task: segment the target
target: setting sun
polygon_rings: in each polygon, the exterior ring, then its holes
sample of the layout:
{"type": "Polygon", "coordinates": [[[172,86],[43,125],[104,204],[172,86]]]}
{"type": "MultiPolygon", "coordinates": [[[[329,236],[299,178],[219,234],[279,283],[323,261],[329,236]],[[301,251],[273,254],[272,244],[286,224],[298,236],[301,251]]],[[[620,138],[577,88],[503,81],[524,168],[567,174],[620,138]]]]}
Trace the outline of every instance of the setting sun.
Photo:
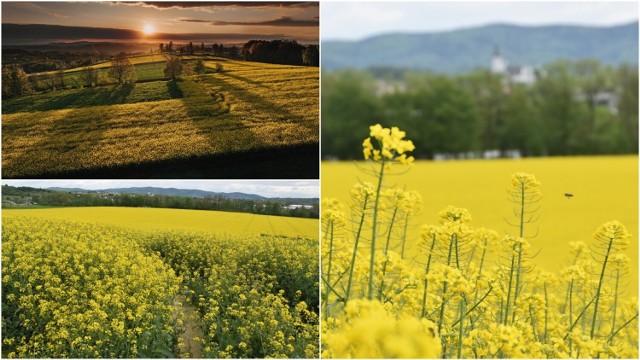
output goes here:
{"type": "Polygon", "coordinates": [[[153,25],[148,24],[144,26],[143,31],[145,34],[149,35],[154,33],[154,29],[153,25]]]}

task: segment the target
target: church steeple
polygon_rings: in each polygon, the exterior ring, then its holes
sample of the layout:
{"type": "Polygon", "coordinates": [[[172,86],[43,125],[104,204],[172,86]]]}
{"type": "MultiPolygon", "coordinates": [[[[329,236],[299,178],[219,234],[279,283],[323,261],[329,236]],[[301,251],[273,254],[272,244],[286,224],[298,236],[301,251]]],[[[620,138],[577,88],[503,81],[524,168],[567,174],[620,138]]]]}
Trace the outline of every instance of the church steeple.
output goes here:
{"type": "Polygon", "coordinates": [[[494,44],[494,49],[492,58],[491,63],[491,72],[494,73],[499,74],[503,74],[506,72],[507,66],[504,60],[501,55],[500,50],[497,44],[494,44]]]}

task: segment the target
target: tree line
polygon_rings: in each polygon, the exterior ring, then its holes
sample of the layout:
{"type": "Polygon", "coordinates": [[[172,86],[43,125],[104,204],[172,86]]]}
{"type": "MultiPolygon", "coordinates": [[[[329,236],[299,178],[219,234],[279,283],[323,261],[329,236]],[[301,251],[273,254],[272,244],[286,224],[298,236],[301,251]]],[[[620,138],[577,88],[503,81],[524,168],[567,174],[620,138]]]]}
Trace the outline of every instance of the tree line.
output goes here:
{"type": "Polygon", "coordinates": [[[269,215],[308,218],[318,218],[319,214],[318,199],[238,199],[225,197],[220,195],[201,198],[163,195],[129,194],[108,194],[96,192],[87,192],[89,193],[57,191],[27,187],[15,187],[7,185],[2,185],[2,198],[3,206],[27,205],[71,207],[98,206],[137,207],[166,208],[204,210],[236,212],[269,215]],[[293,208],[289,205],[306,205],[293,208]]]}
{"type": "Polygon", "coordinates": [[[380,123],[385,126],[396,126],[409,131],[416,148],[414,155],[419,158],[481,156],[487,152],[495,152],[503,155],[516,152],[523,156],[573,155],[638,153],[638,65],[606,66],[595,60],[559,61],[541,67],[535,84],[518,84],[488,70],[479,70],[454,76],[435,74],[429,72],[380,68],[364,70],[345,70],[322,73],[322,154],[324,158],[357,159],[361,153],[361,143],[370,124],[380,123]]]}
{"type": "MultiPolygon", "coordinates": [[[[2,65],[2,96],[8,98],[34,93],[71,87],[93,87],[110,83],[127,84],[136,83],[136,72],[128,54],[121,52],[110,58],[111,64],[106,74],[94,67],[97,58],[90,56],[80,62],[70,62],[65,65],[55,66],[55,71],[28,74],[23,64],[16,62],[2,65]],[[64,69],[71,67],[78,65],[82,66],[78,77],[74,77],[69,80],[65,75],[64,69]]],[[[186,76],[205,73],[206,69],[202,59],[196,59],[195,63],[183,63],[176,55],[203,55],[210,54],[216,56],[243,60],[290,65],[319,66],[319,50],[318,45],[310,45],[306,46],[299,44],[295,41],[283,40],[266,41],[260,40],[252,40],[240,47],[217,44],[207,46],[203,43],[195,45],[191,42],[187,44],[176,44],[172,42],[159,44],[159,52],[171,54],[164,70],[165,77],[173,79],[182,75],[186,76]]],[[[214,72],[222,72],[224,66],[220,63],[216,63],[214,72]]]]}

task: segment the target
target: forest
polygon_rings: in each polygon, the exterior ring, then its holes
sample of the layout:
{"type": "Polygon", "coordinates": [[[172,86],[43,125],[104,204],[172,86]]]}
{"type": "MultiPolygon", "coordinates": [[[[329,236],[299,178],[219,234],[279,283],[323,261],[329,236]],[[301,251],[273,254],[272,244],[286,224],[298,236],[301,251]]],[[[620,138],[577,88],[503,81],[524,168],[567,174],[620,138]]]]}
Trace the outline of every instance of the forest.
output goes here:
{"type": "Polygon", "coordinates": [[[318,199],[242,199],[230,198],[222,196],[214,196],[201,198],[191,197],[160,195],[119,194],[99,192],[89,192],[85,193],[77,192],[56,191],[27,187],[16,187],[2,184],[2,201],[3,207],[22,207],[26,206],[59,207],[104,206],[166,208],[204,210],[222,211],[306,218],[318,218],[318,199]]]}
{"type": "Polygon", "coordinates": [[[322,71],[322,154],[324,159],[351,159],[359,157],[361,140],[368,125],[377,123],[411,130],[416,149],[415,156],[423,159],[618,154],[638,153],[638,65],[609,66],[594,60],[569,61],[559,60],[536,69],[535,80],[532,84],[518,83],[501,74],[493,74],[487,68],[455,75],[445,75],[422,71],[383,67],[355,70],[322,71]]]}

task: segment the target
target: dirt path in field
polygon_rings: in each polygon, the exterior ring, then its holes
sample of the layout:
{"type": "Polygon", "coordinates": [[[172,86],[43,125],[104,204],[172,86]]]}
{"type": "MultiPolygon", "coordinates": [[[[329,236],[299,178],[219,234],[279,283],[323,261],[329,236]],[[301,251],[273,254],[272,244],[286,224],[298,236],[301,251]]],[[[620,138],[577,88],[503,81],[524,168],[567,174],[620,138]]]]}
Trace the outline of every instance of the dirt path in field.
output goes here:
{"type": "Polygon", "coordinates": [[[184,314],[183,321],[184,333],[180,334],[185,345],[185,349],[176,355],[180,358],[203,358],[202,345],[200,341],[195,341],[194,338],[202,339],[204,336],[202,320],[197,311],[196,307],[187,302],[186,298],[183,296],[178,296],[175,301],[176,307],[176,312],[181,312],[184,314]],[[183,305],[178,305],[179,302],[183,305]]]}

